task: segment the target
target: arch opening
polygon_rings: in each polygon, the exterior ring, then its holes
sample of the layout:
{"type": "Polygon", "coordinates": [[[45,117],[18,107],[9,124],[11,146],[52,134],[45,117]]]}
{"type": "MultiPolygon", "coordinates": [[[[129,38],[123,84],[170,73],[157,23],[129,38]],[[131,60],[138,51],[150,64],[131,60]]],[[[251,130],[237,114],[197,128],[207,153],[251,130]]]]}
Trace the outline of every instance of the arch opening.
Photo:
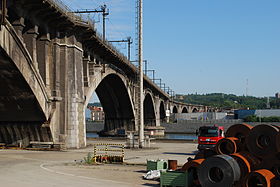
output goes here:
{"type": "Polygon", "coordinates": [[[145,96],[144,103],[144,122],[145,126],[156,126],[156,118],[155,114],[154,105],[152,98],[150,94],[148,94],[145,96]]]}
{"type": "Polygon", "coordinates": [[[160,106],[159,113],[160,111],[160,121],[163,122],[165,121],[166,116],[165,109],[163,101],[161,101],[160,106]]]}
{"type": "Polygon", "coordinates": [[[182,110],[182,113],[188,113],[188,111],[186,107],[185,106],[182,110]]]}
{"type": "Polygon", "coordinates": [[[199,112],[197,108],[194,108],[192,111],[192,113],[196,113],[199,112]]]}
{"type": "Polygon", "coordinates": [[[118,75],[114,74],[109,74],[102,80],[95,90],[96,96],[98,98],[95,104],[99,102],[99,107],[94,106],[97,111],[91,112],[91,120],[97,122],[99,119],[99,135],[102,136],[112,136],[125,135],[125,131],[130,131],[135,130],[134,115],[131,100],[127,89],[122,80],[118,75]],[[97,112],[101,118],[97,118],[92,115],[96,115],[97,112]],[[100,122],[104,124],[102,130],[101,128],[100,122]]]}
{"type": "Polygon", "coordinates": [[[174,106],[172,110],[172,113],[178,113],[178,110],[176,106],[174,106]]]}

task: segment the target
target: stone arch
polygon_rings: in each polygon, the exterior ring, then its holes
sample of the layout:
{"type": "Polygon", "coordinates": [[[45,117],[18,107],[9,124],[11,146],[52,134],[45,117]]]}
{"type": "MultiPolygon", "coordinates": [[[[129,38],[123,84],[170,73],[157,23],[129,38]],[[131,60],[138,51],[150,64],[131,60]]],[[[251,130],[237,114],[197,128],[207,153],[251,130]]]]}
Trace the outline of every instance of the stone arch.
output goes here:
{"type": "Polygon", "coordinates": [[[183,107],[181,114],[182,113],[188,113],[187,107],[183,107]]]}
{"type": "Polygon", "coordinates": [[[1,112],[0,117],[2,121],[38,121],[43,122],[47,120],[50,116],[50,105],[49,103],[50,99],[48,95],[47,90],[41,78],[40,74],[36,70],[32,59],[25,45],[16,33],[16,32],[9,23],[2,30],[0,34],[0,38],[4,37],[3,33],[8,33],[5,37],[5,42],[0,42],[0,63],[1,61],[0,82],[1,87],[0,96],[5,96],[0,99],[0,107],[1,112]],[[9,45],[12,44],[13,48],[9,45]]]}
{"type": "Polygon", "coordinates": [[[178,111],[177,106],[173,106],[172,113],[178,113],[178,111]]]}
{"type": "Polygon", "coordinates": [[[156,126],[156,117],[155,112],[154,101],[152,96],[150,92],[146,93],[144,100],[144,122],[145,126],[156,126]]]}
{"type": "Polygon", "coordinates": [[[127,85],[125,83],[125,78],[116,73],[112,73],[110,70],[106,75],[94,83],[94,84],[87,93],[87,98],[85,108],[89,101],[90,97],[93,93],[95,91],[100,101],[104,111],[105,115],[105,119],[104,132],[114,135],[117,131],[119,129],[131,130],[135,130],[134,114],[133,105],[127,85]]]}
{"type": "Polygon", "coordinates": [[[192,113],[196,113],[200,111],[196,108],[193,108],[192,111],[192,113]]]}
{"type": "Polygon", "coordinates": [[[166,117],[165,109],[164,102],[162,101],[160,101],[160,109],[159,107],[160,118],[161,122],[164,121],[164,120],[166,117]]]}

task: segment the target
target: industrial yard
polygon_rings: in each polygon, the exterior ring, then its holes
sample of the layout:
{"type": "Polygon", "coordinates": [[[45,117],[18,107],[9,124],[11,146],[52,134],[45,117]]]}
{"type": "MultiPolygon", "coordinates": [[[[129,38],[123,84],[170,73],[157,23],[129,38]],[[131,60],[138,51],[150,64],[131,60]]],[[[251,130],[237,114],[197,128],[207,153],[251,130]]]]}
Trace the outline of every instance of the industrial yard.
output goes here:
{"type": "Polygon", "coordinates": [[[125,164],[101,164],[89,166],[78,164],[88,153],[93,151],[92,144],[103,142],[104,143],[126,143],[121,140],[102,140],[90,140],[89,143],[91,145],[84,149],[61,151],[37,151],[15,150],[0,150],[0,174],[1,185],[8,187],[33,187],[66,186],[71,187],[82,186],[86,187],[103,186],[125,187],[140,186],[159,186],[159,181],[145,180],[141,178],[146,172],[146,159],[164,159],[166,160],[171,159],[178,160],[178,165],[182,165],[186,162],[188,157],[194,157],[196,150],[197,144],[183,141],[163,142],[154,142],[151,144],[151,148],[141,149],[125,149],[125,164]]]}

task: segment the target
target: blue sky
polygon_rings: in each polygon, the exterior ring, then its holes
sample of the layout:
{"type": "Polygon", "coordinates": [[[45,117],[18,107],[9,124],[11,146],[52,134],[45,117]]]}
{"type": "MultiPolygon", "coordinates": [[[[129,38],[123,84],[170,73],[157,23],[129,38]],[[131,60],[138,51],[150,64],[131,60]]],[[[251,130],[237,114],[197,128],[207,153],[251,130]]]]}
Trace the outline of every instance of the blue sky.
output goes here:
{"type": "MultiPolygon", "coordinates": [[[[156,78],[160,78],[178,94],[200,93],[198,94],[222,92],[242,95],[246,95],[246,80],[248,80],[248,95],[259,96],[273,96],[276,92],[280,92],[279,76],[280,66],[280,0],[177,0],[173,1],[161,0],[144,0],[144,57],[149,63],[149,69],[156,69],[156,78]]],[[[105,2],[110,10],[107,23],[107,36],[108,40],[124,39],[128,36],[135,37],[135,0],[64,0],[72,9],[97,8],[105,2]]],[[[116,46],[123,52],[127,53],[125,44],[116,46]]],[[[93,19],[101,21],[101,17],[92,15],[93,19]]],[[[101,23],[97,23],[97,27],[101,33],[101,23]]],[[[136,57],[133,50],[132,58],[136,57]]]]}

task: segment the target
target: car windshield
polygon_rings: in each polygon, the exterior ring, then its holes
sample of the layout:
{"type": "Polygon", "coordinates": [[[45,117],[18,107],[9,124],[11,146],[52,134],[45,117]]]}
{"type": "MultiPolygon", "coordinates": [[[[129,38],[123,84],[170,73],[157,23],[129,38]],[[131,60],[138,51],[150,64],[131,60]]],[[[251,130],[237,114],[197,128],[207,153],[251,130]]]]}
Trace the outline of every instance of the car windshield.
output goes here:
{"type": "Polygon", "coordinates": [[[217,137],[218,135],[218,129],[216,128],[200,128],[199,132],[199,136],[206,137],[217,137]]]}

